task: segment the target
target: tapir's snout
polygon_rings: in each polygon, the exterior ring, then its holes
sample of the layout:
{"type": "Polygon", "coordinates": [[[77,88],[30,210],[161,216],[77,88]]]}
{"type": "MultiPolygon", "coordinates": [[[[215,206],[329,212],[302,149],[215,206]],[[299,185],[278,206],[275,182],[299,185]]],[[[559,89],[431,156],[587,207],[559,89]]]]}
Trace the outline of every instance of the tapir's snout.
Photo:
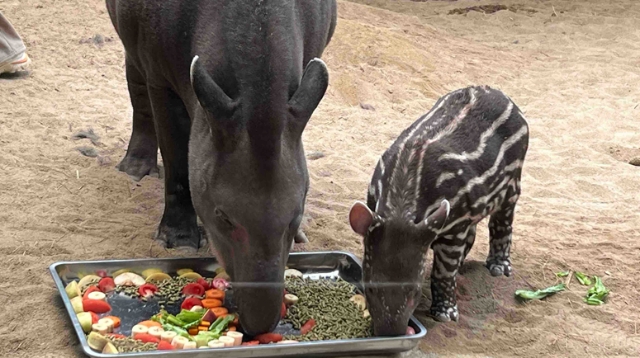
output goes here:
{"type": "Polygon", "coordinates": [[[273,331],[277,325],[280,319],[284,285],[283,282],[277,283],[274,280],[265,282],[261,285],[252,284],[245,287],[234,287],[234,296],[238,297],[237,307],[240,314],[240,324],[245,334],[252,336],[273,331]]]}
{"type": "Polygon", "coordinates": [[[411,284],[407,285],[399,284],[382,284],[383,287],[377,287],[381,284],[370,283],[365,285],[367,305],[372,319],[373,331],[375,336],[394,336],[405,335],[410,317],[416,307],[415,292],[419,292],[419,288],[411,284]]]}

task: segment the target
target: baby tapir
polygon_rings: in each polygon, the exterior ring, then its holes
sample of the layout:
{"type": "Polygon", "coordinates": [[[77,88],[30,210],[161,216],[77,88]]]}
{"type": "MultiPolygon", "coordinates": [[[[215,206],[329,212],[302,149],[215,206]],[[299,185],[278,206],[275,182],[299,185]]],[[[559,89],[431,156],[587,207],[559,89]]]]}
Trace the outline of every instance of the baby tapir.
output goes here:
{"type": "Polygon", "coordinates": [[[426,260],[429,247],[434,250],[434,260],[431,276],[432,303],[430,313],[438,321],[458,320],[456,300],[456,274],[474,243],[477,223],[489,215],[490,249],[486,264],[492,276],[511,275],[510,249],[515,206],[521,192],[520,183],[521,173],[528,145],[528,125],[518,107],[501,91],[484,86],[459,89],[439,99],[431,110],[408,127],[382,156],[375,169],[367,195],[367,204],[356,202],[351,209],[349,216],[351,228],[364,238],[363,285],[374,327],[374,333],[379,336],[404,334],[409,320],[420,300],[426,260]]]}

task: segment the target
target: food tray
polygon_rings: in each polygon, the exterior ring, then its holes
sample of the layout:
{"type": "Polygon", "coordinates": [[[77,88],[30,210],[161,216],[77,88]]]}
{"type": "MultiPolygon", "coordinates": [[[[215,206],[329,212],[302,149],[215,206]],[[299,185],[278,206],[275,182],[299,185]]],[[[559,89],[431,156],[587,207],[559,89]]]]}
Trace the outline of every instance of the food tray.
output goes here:
{"type": "MultiPolygon", "coordinates": [[[[215,257],[198,257],[192,258],[142,259],[127,260],[75,261],[56,262],[50,266],[50,271],[83,349],[88,356],[101,358],[114,357],[174,357],[205,358],[218,357],[233,358],[256,357],[307,357],[384,354],[397,353],[413,349],[426,334],[426,329],[414,316],[410,318],[409,325],[414,328],[416,334],[394,337],[380,337],[302,342],[295,344],[276,344],[253,346],[245,346],[204,350],[155,351],[135,353],[105,354],[96,352],[89,347],[81,326],[65,291],[65,286],[82,273],[90,273],[101,269],[111,272],[124,268],[128,268],[139,272],[147,268],[159,268],[166,272],[173,272],[180,268],[187,267],[201,273],[213,272],[218,265],[215,257]]],[[[362,292],[361,280],[362,274],[361,263],[355,256],[346,252],[329,251],[325,252],[296,252],[289,255],[287,266],[301,271],[305,277],[313,278],[328,277],[339,277],[353,284],[362,292]]],[[[124,307],[114,303],[112,309],[127,312],[127,317],[123,314],[123,326],[130,316],[132,321],[139,321],[143,314],[149,314],[154,307],[147,309],[132,306],[124,307]]],[[[142,306],[139,302],[131,305],[142,306]]]]}

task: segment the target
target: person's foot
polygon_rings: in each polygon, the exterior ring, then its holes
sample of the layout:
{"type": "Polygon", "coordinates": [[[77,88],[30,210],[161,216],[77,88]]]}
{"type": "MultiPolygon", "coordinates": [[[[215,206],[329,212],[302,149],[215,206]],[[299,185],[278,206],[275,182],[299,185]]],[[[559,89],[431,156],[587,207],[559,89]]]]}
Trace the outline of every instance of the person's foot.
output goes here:
{"type": "Polygon", "coordinates": [[[28,56],[26,52],[16,58],[11,59],[8,61],[0,64],[0,75],[7,73],[11,73],[27,71],[28,68],[31,62],[30,58],[28,56]]]}

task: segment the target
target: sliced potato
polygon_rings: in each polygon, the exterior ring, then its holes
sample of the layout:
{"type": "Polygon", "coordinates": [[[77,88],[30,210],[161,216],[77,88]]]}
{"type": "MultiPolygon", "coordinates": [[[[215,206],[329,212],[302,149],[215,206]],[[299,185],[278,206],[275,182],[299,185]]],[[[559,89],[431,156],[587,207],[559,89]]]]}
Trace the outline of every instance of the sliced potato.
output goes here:
{"type": "Polygon", "coordinates": [[[81,292],[85,290],[89,285],[100,280],[101,279],[99,276],[95,275],[86,275],[88,276],[84,276],[78,283],[78,286],[81,292]]]}
{"type": "Polygon", "coordinates": [[[70,299],[72,299],[75,297],[80,296],[81,293],[78,284],[79,283],[75,281],[71,281],[65,288],[65,291],[70,299]]]}
{"type": "Polygon", "coordinates": [[[189,268],[182,268],[184,269],[180,269],[176,271],[176,272],[178,276],[182,276],[184,274],[191,272],[193,272],[193,270],[189,268]]]}
{"type": "Polygon", "coordinates": [[[366,300],[364,296],[359,294],[355,294],[357,295],[352,296],[349,300],[355,303],[361,310],[365,310],[367,308],[366,304],[366,300]]]}
{"type": "Polygon", "coordinates": [[[172,279],[170,278],[172,277],[165,273],[156,273],[152,274],[146,278],[146,282],[156,282],[156,283],[172,279]]]}
{"type": "Polygon", "coordinates": [[[144,284],[146,282],[144,278],[139,275],[129,272],[127,272],[120,275],[114,279],[114,283],[117,285],[132,286],[140,286],[144,284]]]}
{"type": "Polygon", "coordinates": [[[109,341],[106,337],[96,332],[92,332],[88,335],[87,339],[89,347],[97,351],[102,351],[109,341]]]}
{"type": "Polygon", "coordinates": [[[142,277],[146,279],[147,278],[151,275],[157,273],[162,273],[163,271],[157,268],[148,268],[150,269],[146,269],[141,272],[142,277]]]}
{"type": "Polygon", "coordinates": [[[300,271],[293,269],[286,269],[284,273],[285,278],[288,277],[292,276],[295,277],[303,277],[303,275],[300,271]]]}
{"type": "Polygon", "coordinates": [[[188,272],[178,276],[189,279],[197,280],[202,277],[201,275],[195,272],[188,272]]]}

